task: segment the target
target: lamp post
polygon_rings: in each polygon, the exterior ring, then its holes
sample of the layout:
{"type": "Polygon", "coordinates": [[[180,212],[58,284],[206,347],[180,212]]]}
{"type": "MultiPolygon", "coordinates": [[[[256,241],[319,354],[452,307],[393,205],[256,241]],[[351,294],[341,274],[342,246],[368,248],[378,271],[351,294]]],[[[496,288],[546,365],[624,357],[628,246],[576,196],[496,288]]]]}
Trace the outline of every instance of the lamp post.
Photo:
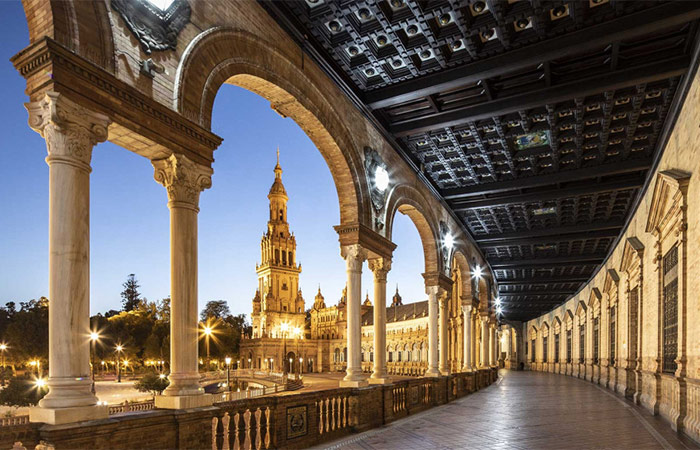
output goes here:
{"type": "Polygon", "coordinates": [[[213,329],[207,320],[207,324],[203,328],[203,332],[205,340],[206,356],[206,370],[208,371],[210,368],[210,338],[212,334],[213,329]]]}
{"type": "Polygon", "coordinates": [[[94,331],[90,333],[90,338],[91,350],[90,359],[91,375],[92,385],[91,390],[94,395],[96,391],[95,384],[95,373],[94,360],[95,346],[97,341],[100,337],[98,333],[94,331]]]}
{"type": "Polygon", "coordinates": [[[285,322],[280,325],[280,329],[282,333],[283,341],[283,350],[284,354],[283,359],[283,374],[286,375],[288,371],[286,366],[284,362],[287,357],[287,352],[286,341],[287,333],[289,329],[289,324],[285,322]]]}
{"type": "Polygon", "coordinates": [[[226,365],[227,369],[227,384],[228,390],[230,393],[231,389],[230,368],[230,367],[232,359],[230,357],[226,357],[225,360],[226,365]]]}
{"type": "Polygon", "coordinates": [[[117,382],[121,384],[121,372],[120,355],[123,350],[123,346],[121,345],[117,345],[116,348],[117,359],[116,363],[117,369],[117,382]]]}
{"type": "Polygon", "coordinates": [[[5,374],[6,364],[5,353],[7,349],[7,345],[4,343],[0,343],[0,350],[2,353],[2,369],[3,367],[2,373],[2,377],[1,381],[2,386],[5,386],[5,374]]]}

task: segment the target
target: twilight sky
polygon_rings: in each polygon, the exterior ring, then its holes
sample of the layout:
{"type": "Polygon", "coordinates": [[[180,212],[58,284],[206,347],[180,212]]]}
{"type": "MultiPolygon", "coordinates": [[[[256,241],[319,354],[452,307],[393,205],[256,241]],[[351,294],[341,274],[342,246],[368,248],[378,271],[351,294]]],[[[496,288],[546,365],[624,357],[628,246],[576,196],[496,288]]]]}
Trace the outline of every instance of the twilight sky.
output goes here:
{"type": "MultiPolygon", "coordinates": [[[[255,265],[260,259],[259,243],[268,217],[266,196],[274,178],[275,148],[280,147],[284,183],[289,196],[288,221],[297,238],[298,260],[302,265],[301,284],[307,307],[311,307],[319,282],[327,304],[336,304],[345,283],[345,265],[340,256],[337,235],[331,227],[339,223],[338,199],[330,172],[320,153],[295,123],[276,114],[265,99],[241,88],[225,85],[215,100],[212,130],[225,139],[215,154],[213,186],[201,194],[199,221],[199,308],[210,300],[226,299],[233,313],[249,313],[256,283],[255,265]]],[[[48,167],[44,161],[46,151],[44,140],[27,126],[25,83],[8,59],[29,44],[25,18],[20,1],[1,1],[0,6],[0,87],[3,100],[0,104],[0,255],[0,303],[24,301],[48,294],[48,167]]],[[[165,189],[153,180],[153,168],[147,159],[107,142],[97,146],[93,152],[91,183],[91,314],[120,308],[121,285],[129,273],[135,273],[141,285],[141,293],[151,301],[169,296],[169,219],[165,189]]],[[[425,297],[422,277],[423,257],[417,230],[406,216],[399,214],[394,223],[393,239],[397,246],[388,280],[388,302],[398,282],[404,302],[422,301],[425,297]]],[[[372,275],[364,265],[362,290],[372,292],[372,275]]]]}

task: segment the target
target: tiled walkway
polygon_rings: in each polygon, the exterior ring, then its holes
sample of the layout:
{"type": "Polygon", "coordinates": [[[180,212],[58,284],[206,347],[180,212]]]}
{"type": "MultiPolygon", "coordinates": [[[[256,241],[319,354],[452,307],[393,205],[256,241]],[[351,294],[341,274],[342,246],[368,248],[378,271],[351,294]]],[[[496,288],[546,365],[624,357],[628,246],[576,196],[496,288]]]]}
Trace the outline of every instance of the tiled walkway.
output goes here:
{"type": "Polygon", "coordinates": [[[453,402],[398,421],[381,428],[345,438],[320,447],[346,450],[365,449],[395,449],[400,450],[423,449],[433,450],[442,449],[582,449],[597,448],[620,449],[698,448],[689,438],[675,434],[666,422],[606,390],[586,381],[561,375],[535,372],[518,372],[500,371],[501,379],[492,386],[453,402]]]}

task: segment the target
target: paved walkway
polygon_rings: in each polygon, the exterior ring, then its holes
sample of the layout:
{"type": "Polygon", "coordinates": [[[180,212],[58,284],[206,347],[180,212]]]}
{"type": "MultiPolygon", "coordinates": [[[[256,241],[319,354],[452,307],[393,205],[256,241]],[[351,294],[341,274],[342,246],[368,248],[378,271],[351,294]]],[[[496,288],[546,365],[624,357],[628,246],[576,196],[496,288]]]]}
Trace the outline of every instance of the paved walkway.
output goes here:
{"type": "Polygon", "coordinates": [[[405,450],[420,449],[581,449],[597,448],[620,449],[655,449],[664,448],[695,449],[699,447],[686,437],[677,435],[663,419],[652,416],[641,408],[589,382],[566,376],[546,373],[501,371],[501,379],[494,385],[450,403],[392,423],[384,427],[349,437],[318,447],[348,450],[389,449],[405,450]]]}

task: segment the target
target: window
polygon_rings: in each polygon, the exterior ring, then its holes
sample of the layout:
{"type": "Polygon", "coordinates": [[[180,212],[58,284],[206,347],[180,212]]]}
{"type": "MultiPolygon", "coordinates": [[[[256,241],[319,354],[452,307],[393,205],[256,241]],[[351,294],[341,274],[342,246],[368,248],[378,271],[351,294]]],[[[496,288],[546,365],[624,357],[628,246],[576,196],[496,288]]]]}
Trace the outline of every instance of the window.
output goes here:
{"type": "Polygon", "coordinates": [[[548,362],[548,337],[544,337],[543,340],[543,362],[548,362]]]}
{"type": "Polygon", "coordinates": [[[630,350],[629,356],[631,360],[636,360],[637,356],[638,328],[638,287],[636,287],[630,291],[629,298],[629,307],[630,339],[629,346],[630,350]]]}
{"type": "Polygon", "coordinates": [[[616,308],[614,305],[610,310],[610,336],[609,340],[610,342],[610,365],[613,366],[615,365],[616,355],[616,308]]]}
{"type": "Polygon", "coordinates": [[[571,363],[572,359],[572,330],[568,328],[567,333],[567,346],[566,361],[567,363],[571,363]]]}
{"type": "Polygon", "coordinates": [[[531,362],[535,363],[535,342],[536,342],[534,338],[531,343],[531,362]]]}
{"type": "Polygon", "coordinates": [[[555,348],[554,361],[555,363],[559,363],[560,343],[560,337],[558,332],[556,335],[555,333],[554,348],[555,348]]]}
{"type": "Polygon", "coordinates": [[[593,318],[593,364],[599,364],[599,317],[593,318]]]}
{"type": "Polygon", "coordinates": [[[678,247],[676,246],[667,252],[663,259],[663,349],[663,372],[670,373],[675,373],[677,366],[676,360],[677,356],[678,344],[677,336],[678,330],[678,314],[677,310],[678,306],[678,247]]]}
{"type": "Polygon", "coordinates": [[[579,351],[579,362],[581,363],[585,363],[585,324],[584,324],[580,326],[579,351]]]}

